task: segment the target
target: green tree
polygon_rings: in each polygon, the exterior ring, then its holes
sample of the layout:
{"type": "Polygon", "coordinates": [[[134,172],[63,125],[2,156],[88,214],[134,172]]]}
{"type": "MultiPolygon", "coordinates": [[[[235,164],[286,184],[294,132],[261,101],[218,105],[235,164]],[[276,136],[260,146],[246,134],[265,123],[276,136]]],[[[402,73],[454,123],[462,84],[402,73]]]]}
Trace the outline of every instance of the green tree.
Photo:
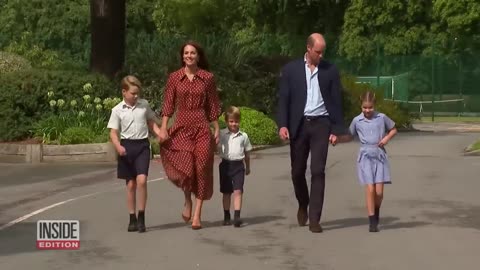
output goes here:
{"type": "Polygon", "coordinates": [[[456,54],[460,52],[464,53],[473,54],[478,53],[480,46],[480,3],[476,0],[459,0],[455,1],[449,0],[435,0],[433,6],[433,10],[432,14],[434,21],[432,25],[432,29],[433,37],[437,43],[441,45],[439,49],[440,49],[449,54],[456,54]]]}
{"type": "Polygon", "coordinates": [[[353,0],[345,13],[345,20],[342,29],[339,52],[348,58],[363,63],[374,56],[377,49],[377,44],[381,46],[385,54],[389,55],[396,54],[408,54],[421,52],[424,46],[424,41],[428,34],[430,21],[429,13],[431,9],[431,1],[415,0],[410,1],[396,0],[385,1],[365,0],[353,0]]]}

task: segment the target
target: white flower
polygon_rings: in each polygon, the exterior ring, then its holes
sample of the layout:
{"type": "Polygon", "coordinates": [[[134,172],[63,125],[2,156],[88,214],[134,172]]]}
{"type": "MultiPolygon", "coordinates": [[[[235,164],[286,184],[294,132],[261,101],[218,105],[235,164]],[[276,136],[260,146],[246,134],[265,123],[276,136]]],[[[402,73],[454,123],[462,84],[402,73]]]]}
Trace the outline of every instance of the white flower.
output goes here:
{"type": "Polygon", "coordinates": [[[75,107],[77,105],[77,101],[76,100],[72,100],[70,103],[71,108],[72,107],[75,107]]]}
{"type": "Polygon", "coordinates": [[[86,92],[90,92],[91,89],[92,91],[92,85],[90,83],[86,83],[83,87],[83,90],[86,92]]]}
{"type": "Polygon", "coordinates": [[[65,101],[62,99],[58,99],[57,102],[57,106],[59,107],[63,107],[65,105],[65,101]]]}
{"type": "Polygon", "coordinates": [[[90,99],[90,95],[84,95],[83,98],[85,102],[89,101],[90,99]]]}
{"type": "Polygon", "coordinates": [[[96,107],[97,110],[102,110],[103,106],[101,104],[97,104],[96,107]]]}
{"type": "Polygon", "coordinates": [[[48,97],[52,97],[54,94],[54,92],[52,91],[48,91],[47,94],[48,97]]]}
{"type": "Polygon", "coordinates": [[[98,97],[95,97],[94,102],[94,103],[98,104],[101,103],[102,100],[98,97]]]}
{"type": "Polygon", "coordinates": [[[84,117],[85,116],[85,112],[83,111],[79,111],[78,114],[79,117],[84,117]]]}
{"type": "Polygon", "coordinates": [[[57,102],[54,100],[50,100],[49,103],[51,107],[57,106],[56,105],[57,102]]]}

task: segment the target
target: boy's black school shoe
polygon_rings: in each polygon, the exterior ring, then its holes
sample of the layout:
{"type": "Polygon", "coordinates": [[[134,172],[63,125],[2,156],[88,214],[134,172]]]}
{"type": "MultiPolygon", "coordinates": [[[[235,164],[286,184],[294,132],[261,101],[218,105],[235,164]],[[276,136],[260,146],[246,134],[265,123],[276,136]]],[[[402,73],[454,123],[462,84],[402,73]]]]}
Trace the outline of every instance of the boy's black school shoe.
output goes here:
{"type": "Polygon", "coordinates": [[[138,232],[141,233],[145,232],[146,230],[145,221],[145,217],[144,212],[139,212],[138,219],[138,223],[137,228],[138,226],[138,232]]]}
{"type": "Polygon", "coordinates": [[[132,223],[128,225],[128,232],[133,232],[138,231],[138,229],[137,224],[132,224],[132,223]]]}
{"type": "Polygon", "coordinates": [[[243,223],[244,222],[240,219],[235,219],[233,223],[234,227],[241,227],[241,226],[243,223]]]}
{"type": "Polygon", "coordinates": [[[138,226],[138,232],[141,233],[145,232],[146,230],[145,224],[139,223],[138,226]]]}
{"type": "Polygon", "coordinates": [[[229,219],[225,219],[222,224],[223,226],[227,226],[232,225],[231,220],[229,219]]]}
{"type": "Polygon", "coordinates": [[[138,226],[137,219],[135,215],[136,214],[131,214],[130,217],[130,219],[127,231],[129,232],[133,232],[138,231],[138,226]]]}

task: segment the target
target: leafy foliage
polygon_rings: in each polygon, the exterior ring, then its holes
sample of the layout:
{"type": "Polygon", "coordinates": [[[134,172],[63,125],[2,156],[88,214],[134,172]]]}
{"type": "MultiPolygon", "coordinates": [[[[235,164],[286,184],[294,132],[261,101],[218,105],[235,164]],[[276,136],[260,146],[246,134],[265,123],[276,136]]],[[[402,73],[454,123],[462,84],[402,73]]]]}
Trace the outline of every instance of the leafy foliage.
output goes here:
{"type": "Polygon", "coordinates": [[[119,98],[105,98],[103,101],[100,97],[92,98],[88,93],[92,93],[91,84],[87,84],[83,86],[84,97],[67,100],[60,98],[53,92],[48,92],[50,111],[51,112],[48,117],[42,119],[33,126],[34,136],[42,138],[43,143],[50,144],[69,144],[99,142],[104,142],[108,141],[107,121],[112,108],[122,100],[119,98]],[[88,139],[86,135],[91,135],[88,139]]]}
{"type": "MultiPolygon", "coordinates": [[[[89,12],[90,10],[88,1],[80,0],[72,0],[60,3],[54,0],[9,0],[1,2],[0,15],[0,25],[2,25],[2,38],[0,38],[0,47],[11,47],[11,51],[28,53],[28,50],[16,48],[26,45],[37,49],[36,58],[42,52],[46,52],[46,58],[58,54],[57,59],[61,59],[64,57],[70,57],[73,59],[88,59],[89,37],[89,12]]],[[[27,59],[32,60],[28,56],[27,59]]]]}
{"type": "Polygon", "coordinates": [[[413,118],[407,109],[392,101],[384,100],[383,93],[383,89],[377,89],[368,84],[358,84],[353,76],[343,75],[342,78],[342,84],[344,89],[343,94],[343,104],[345,124],[348,126],[354,117],[361,113],[361,105],[360,96],[367,91],[375,91],[376,101],[375,110],[383,113],[390,117],[396,124],[398,129],[410,128],[413,118]]]}
{"type": "Polygon", "coordinates": [[[0,73],[6,73],[18,71],[23,70],[30,69],[31,67],[30,63],[25,59],[22,57],[15,54],[3,52],[0,51],[0,73]]]}
{"type": "Polygon", "coordinates": [[[23,71],[13,72],[0,76],[0,85],[2,85],[2,91],[0,91],[0,125],[0,141],[18,140],[28,137],[31,133],[33,125],[36,122],[50,114],[48,92],[53,92],[64,100],[69,100],[77,98],[81,98],[83,91],[83,86],[89,82],[93,86],[91,95],[102,98],[114,95],[119,92],[113,84],[105,78],[101,76],[81,72],[69,71],[49,71],[32,69],[23,71]]]}
{"type": "MultiPolygon", "coordinates": [[[[253,145],[273,145],[279,143],[279,138],[277,134],[277,127],[274,121],[264,114],[260,112],[250,108],[246,107],[240,107],[241,115],[241,120],[240,129],[248,134],[250,140],[253,145]]],[[[225,116],[223,114],[219,120],[220,127],[225,129],[226,125],[225,120],[225,116]]]]}

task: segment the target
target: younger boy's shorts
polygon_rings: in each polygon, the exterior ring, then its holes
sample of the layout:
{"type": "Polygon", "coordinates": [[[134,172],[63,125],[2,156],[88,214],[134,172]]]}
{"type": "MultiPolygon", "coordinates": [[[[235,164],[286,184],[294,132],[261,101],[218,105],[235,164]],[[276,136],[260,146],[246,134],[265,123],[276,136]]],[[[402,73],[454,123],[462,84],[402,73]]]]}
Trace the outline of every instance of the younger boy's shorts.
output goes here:
{"type": "Polygon", "coordinates": [[[240,190],[242,193],[245,179],[245,166],[243,160],[236,160],[232,161],[224,159],[223,158],[219,166],[220,182],[220,192],[229,194],[236,190],[240,190]]]}

